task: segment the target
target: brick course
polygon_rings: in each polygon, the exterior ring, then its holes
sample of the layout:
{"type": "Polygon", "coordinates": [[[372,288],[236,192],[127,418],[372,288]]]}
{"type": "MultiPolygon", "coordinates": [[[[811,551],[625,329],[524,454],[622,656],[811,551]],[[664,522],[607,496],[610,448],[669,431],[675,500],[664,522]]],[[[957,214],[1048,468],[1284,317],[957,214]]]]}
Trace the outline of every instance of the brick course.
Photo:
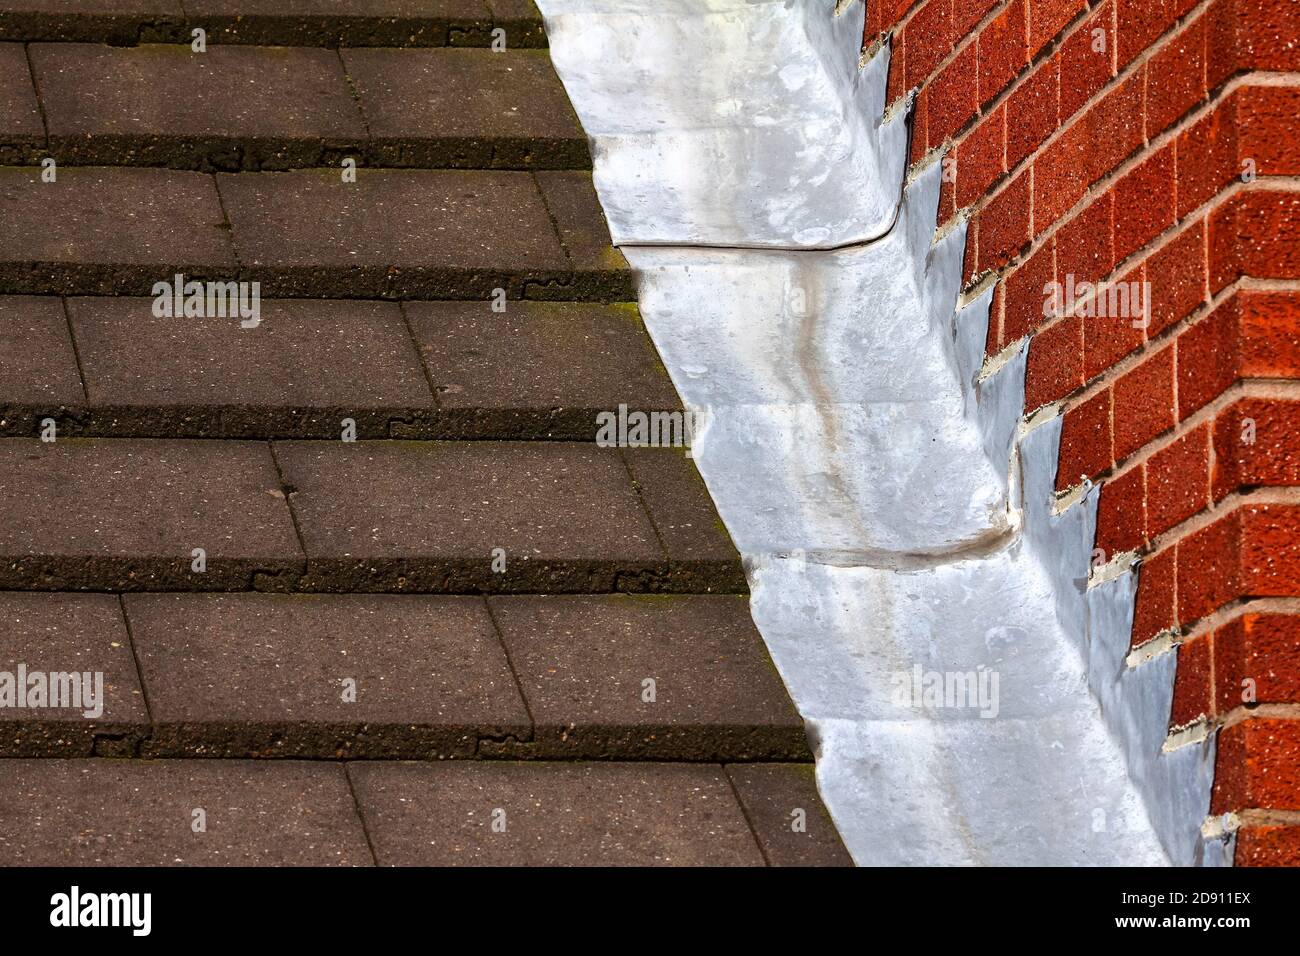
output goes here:
{"type": "MultiPolygon", "coordinates": [[[[1290,601],[1300,587],[1300,510],[1292,493],[1300,478],[1300,263],[1300,193],[1289,178],[1300,172],[1300,7],[1287,0],[953,0],[948,15],[868,1],[872,32],[902,28],[906,63],[893,63],[892,93],[918,87],[928,114],[924,162],[941,153],[955,161],[955,185],[941,196],[940,225],[962,212],[971,217],[965,271],[968,284],[998,279],[987,344],[989,355],[1030,336],[1025,412],[1047,405],[1064,416],[1056,488],[1064,494],[1085,479],[1101,483],[1096,544],[1108,558],[1133,550],[1142,558],[1133,628],[1135,646],[1165,632],[1181,640],[1172,724],[1228,720],[1248,669],[1268,703],[1300,704],[1300,686],[1284,676],[1297,665],[1291,605],[1266,611],[1259,602],[1290,601]],[[1134,316],[1060,315],[1044,305],[1045,285],[1071,282],[1147,283],[1150,308],[1134,316]]],[[[1220,750],[1215,806],[1240,811],[1295,802],[1300,752],[1290,717],[1270,720],[1268,734],[1255,731],[1253,711],[1238,711],[1220,750]]],[[[1250,826],[1240,833],[1238,863],[1273,864],[1297,859],[1297,827],[1250,826]]]]}

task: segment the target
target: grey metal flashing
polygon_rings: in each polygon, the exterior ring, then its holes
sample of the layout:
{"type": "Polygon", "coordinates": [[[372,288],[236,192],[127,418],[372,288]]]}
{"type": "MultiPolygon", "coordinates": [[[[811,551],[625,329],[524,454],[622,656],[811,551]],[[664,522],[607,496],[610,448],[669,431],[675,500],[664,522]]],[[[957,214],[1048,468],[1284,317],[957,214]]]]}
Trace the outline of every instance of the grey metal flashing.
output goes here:
{"type": "Polygon", "coordinates": [[[814,0],[541,0],[556,65],[593,140],[598,190],[616,240],[639,275],[641,314],[685,403],[699,418],[692,453],[749,570],[754,617],[817,745],[819,787],[855,860],[875,864],[1143,864],[1228,862],[1232,841],[1203,837],[1213,767],[1214,739],[1164,752],[1175,661],[1171,652],[1133,666],[1127,659],[1137,572],[1130,570],[1089,588],[1097,490],[1058,514],[1054,487],[1061,419],[1028,425],[1022,420],[1028,343],[1022,343],[993,371],[983,361],[992,289],[957,310],[966,227],[934,235],[943,167],[936,162],[905,181],[904,113],[884,120],[888,44],[859,69],[863,6],[814,0]],[[974,677],[983,707],[916,698],[928,675],[974,677]]]}

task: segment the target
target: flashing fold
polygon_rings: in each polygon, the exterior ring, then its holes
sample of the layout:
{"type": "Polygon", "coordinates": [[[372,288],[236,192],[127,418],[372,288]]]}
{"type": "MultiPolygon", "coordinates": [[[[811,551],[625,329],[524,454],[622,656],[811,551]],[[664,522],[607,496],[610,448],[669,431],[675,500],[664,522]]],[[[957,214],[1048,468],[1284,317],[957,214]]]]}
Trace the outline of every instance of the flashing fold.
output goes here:
{"type": "Polygon", "coordinates": [[[983,368],[991,288],[957,309],[966,223],[936,236],[941,164],[906,175],[906,111],[884,112],[889,44],[860,65],[864,5],[818,0],[541,0],[556,66],[593,143],[596,185],[615,239],[638,274],[641,314],[684,402],[698,417],[692,454],[747,565],[753,615],[817,746],[819,787],[852,855],[861,864],[1223,864],[1231,858],[1231,839],[1202,835],[1212,785],[1213,737],[1164,753],[1175,655],[1127,663],[1137,570],[1089,587],[1097,490],[1057,514],[1054,491],[1061,420],[1023,421],[1027,342],[1010,351],[994,370],[983,368]]]}

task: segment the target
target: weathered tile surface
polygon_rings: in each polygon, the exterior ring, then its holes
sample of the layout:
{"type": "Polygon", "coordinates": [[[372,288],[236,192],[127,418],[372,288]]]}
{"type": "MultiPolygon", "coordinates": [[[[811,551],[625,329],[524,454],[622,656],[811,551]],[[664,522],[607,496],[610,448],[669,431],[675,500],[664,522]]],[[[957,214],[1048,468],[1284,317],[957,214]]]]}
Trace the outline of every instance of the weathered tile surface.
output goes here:
{"type": "Polygon", "coordinates": [[[33,163],[38,161],[38,155],[45,140],[45,132],[23,44],[16,43],[0,43],[0,163],[7,164],[33,163]]]}
{"type": "Polygon", "coordinates": [[[0,168],[0,292],[51,294],[150,294],[154,284],[180,272],[191,278],[235,279],[237,266],[212,177],[198,173],[145,168],[61,167],[54,182],[42,182],[40,168],[0,168]]]}
{"type": "Polygon", "coordinates": [[[0,756],[54,756],[129,755],[148,728],[148,715],[139,683],[129,637],[117,596],[0,592],[0,715],[0,756]]]}
{"type": "Polygon", "coordinates": [[[703,589],[732,590],[744,587],[744,575],[738,554],[692,459],[688,458],[682,448],[661,447],[657,448],[624,448],[623,453],[638,490],[653,520],[675,570],[686,578],[699,582],[703,589]]]}
{"type": "Polygon", "coordinates": [[[264,294],[457,298],[488,298],[496,287],[520,290],[529,277],[565,276],[570,268],[530,173],[420,170],[360,170],[354,183],[344,182],[339,170],[312,170],[295,172],[220,174],[217,178],[241,261],[252,277],[262,280],[264,294]]]}
{"type": "Polygon", "coordinates": [[[128,594],[125,603],[156,728],[145,752],[150,755],[440,758],[474,756],[480,737],[528,736],[529,718],[481,598],[384,595],[128,594]]]}
{"type": "Polygon", "coordinates": [[[530,749],[539,756],[571,757],[616,754],[621,757],[709,760],[810,759],[804,728],[750,618],[746,599],[741,596],[613,596],[550,596],[490,598],[490,603],[536,724],[536,740],[530,749]]]}
{"type": "Polygon", "coordinates": [[[337,442],[278,442],[275,451],[286,480],[295,490],[292,500],[310,564],[308,578],[329,582],[331,589],[466,591],[609,591],[620,585],[621,575],[654,574],[663,554],[616,452],[578,443],[414,442],[343,443],[337,442]],[[504,571],[493,571],[494,549],[503,549],[504,571]]]}
{"type": "Polygon", "coordinates": [[[851,866],[852,862],[816,789],[813,764],[750,764],[732,763],[726,768],[771,866],[851,866]]]}
{"type": "Polygon", "coordinates": [[[349,770],[380,865],[763,865],[763,859],[723,771],[718,766],[657,763],[515,763],[488,761],[473,763],[451,761],[434,764],[349,764],[349,770]]]}
{"type": "Polygon", "coordinates": [[[483,49],[349,49],[341,54],[374,140],[376,161],[384,165],[502,169],[590,167],[587,141],[545,51],[509,51],[498,54],[483,49]]]}
{"type": "Polygon", "coordinates": [[[5,761],[0,780],[0,866],[159,866],[192,865],[280,866],[373,865],[371,857],[342,766],[319,763],[198,760],[173,761],[44,759],[5,761]]]}
{"type": "Polygon", "coordinates": [[[94,297],[68,299],[68,307],[94,412],[88,427],[118,435],[189,435],[235,437],[340,437],[346,418],[354,421],[359,437],[387,437],[389,421],[429,415],[436,404],[397,303],[331,300],[261,300],[258,325],[246,329],[239,318],[154,317],[151,298],[94,297]]]}
{"type": "Polygon", "coordinates": [[[283,574],[301,567],[301,553],[269,449],[265,444],[236,442],[99,440],[71,438],[45,443],[35,439],[0,439],[0,586],[11,588],[126,590],[173,588],[200,590],[250,586],[258,576],[283,574]],[[206,550],[206,572],[194,573],[192,552],[196,547],[206,550]]]}
{"type": "Polygon", "coordinates": [[[591,441],[597,434],[597,414],[616,411],[621,403],[638,410],[679,409],[680,402],[633,305],[522,302],[506,302],[505,313],[493,312],[488,302],[410,302],[403,305],[446,419],[469,436],[485,430],[498,437],[558,437],[591,441]]]}
{"type": "Polygon", "coordinates": [[[58,297],[16,297],[0,296],[0,408],[22,405],[42,406],[52,410],[60,406],[79,405],[84,402],[84,394],[62,302],[58,297]]]}
{"type": "Polygon", "coordinates": [[[141,42],[189,42],[189,37],[183,28],[183,13],[180,0],[10,0],[0,7],[0,39],[24,41],[56,40],[122,44],[141,42]]]}
{"type": "Polygon", "coordinates": [[[32,44],[31,55],[49,126],[52,149],[64,163],[162,165],[180,169],[271,169],[313,165],[338,166],[337,157],[356,152],[366,138],[365,127],[335,51],[320,49],[213,45],[201,54],[182,44],[149,45],[127,48],[89,44],[32,44]]]}

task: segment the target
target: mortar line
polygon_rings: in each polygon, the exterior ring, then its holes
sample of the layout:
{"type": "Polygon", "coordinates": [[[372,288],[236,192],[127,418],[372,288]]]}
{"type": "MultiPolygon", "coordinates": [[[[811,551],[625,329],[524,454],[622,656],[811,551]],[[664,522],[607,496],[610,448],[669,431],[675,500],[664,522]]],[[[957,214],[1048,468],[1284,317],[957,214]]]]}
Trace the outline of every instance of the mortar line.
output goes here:
{"type": "Polygon", "coordinates": [[[134,638],[133,629],[128,611],[125,602],[125,594],[117,593],[119,609],[123,622],[136,671],[141,692],[151,730],[154,726],[154,720],[144,671],[141,664],[137,646],[134,638]]]}
{"type": "Polygon", "coordinates": [[[361,826],[363,836],[375,867],[381,867],[365,815],[350,772],[350,766],[353,761],[342,761],[342,767],[343,775],[351,796],[355,813],[361,826]]]}
{"type": "Polygon", "coordinates": [[[45,141],[43,145],[47,151],[51,150],[49,127],[47,114],[30,49],[32,43],[28,42],[23,44],[24,51],[34,95],[44,131],[45,141]]]}
{"type": "Polygon", "coordinates": [[[730,771],[730,764],[720,762],[719,766],[727,782],[752,836],[756,846],[766,866],[770,868],[774,865],[760,836],[754,820],[740,793],[739,789],[730,771]]]}
{"type": "Polygon", "coordinates": [[[527,695],[516,667],[502,628],[492,607],[490,597],[499,596],[483,594],[481,599],[499,645],[502,650],[530,724],[530,738],[535,741],[537,737],[537,724],[527,695]]]}
{"type": "Polygon", "coordinates": [[[60,296],[60,302],[74,357],[87,407],[91,405],[85,372],[66,296],[60,296]]]}

